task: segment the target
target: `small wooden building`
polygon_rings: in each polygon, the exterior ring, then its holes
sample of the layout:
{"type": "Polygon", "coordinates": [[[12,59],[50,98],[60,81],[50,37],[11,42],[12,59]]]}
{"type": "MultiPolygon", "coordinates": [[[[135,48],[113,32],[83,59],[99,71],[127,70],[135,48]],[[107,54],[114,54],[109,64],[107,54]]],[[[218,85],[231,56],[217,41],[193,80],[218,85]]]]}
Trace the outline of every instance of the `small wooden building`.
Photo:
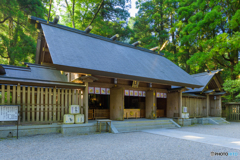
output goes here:
{"type": "Polygon", "coordinates": [[[186,87],[195,88],[202,87],[202,84],[169,60],[153,51],[129,44],[123,43],[113,39],[100,36],[61,25],[52,23],[29,15],[29,22],[33,23],[39,30],[39,34],[37,44],[36,63],[51,66],[68,74],[68,80],[85,86],[83,93],[83,105],[86,123],[90,119],[105,118],[109,118],[113,120],[124,120],[124,118],[148,118],[181,116],[182,106],[182,92],[186,87]],[[172,85],[183,87],[179,89],[171,89],[172,85]]]}
{"type": "Polygon", "coordinates": [[[54,67],[27,63],[27,67],[21,67],[6,65],[1,65],[0,74],[0,94],[1,98],[0,101],[1,105],[20,105],[20,118],[21,124],[46,124],[58,122],[63,122],[63,115],[69,113],[69,106],[73,104],[82,106],[81,95],[81,91],[85,89],[85,85],[80,84],[76,83],[68,82],[67,76],[55,68],[54,67]]]}
{"type": "Polygon", "coordinates": [[[181,105],[188,107],[189,116],[192,117],[206,117],[210,116],[215,117],[221,117],[222,113],[222,103],[221,96],[227,93],[223,91],[222,87],[223,81],[220,75],[220,74],[222,70],[213,70],[215,71],[211,71],[192,75],[191,76],[198,81],[204,86],[200,88],[187,88],[188,90],[183,92],[183,104],[181,105]]]}

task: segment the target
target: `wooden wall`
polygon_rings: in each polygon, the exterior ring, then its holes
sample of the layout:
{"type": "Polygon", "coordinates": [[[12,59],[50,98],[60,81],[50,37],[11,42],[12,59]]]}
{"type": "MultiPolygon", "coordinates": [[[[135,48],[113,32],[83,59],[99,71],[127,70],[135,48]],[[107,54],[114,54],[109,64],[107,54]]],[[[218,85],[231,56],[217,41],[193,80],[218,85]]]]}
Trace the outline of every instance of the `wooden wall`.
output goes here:
{"type": "Polygon", "coordinates": [[[216,96],[216,99],[214,99],[214,96],[209,96],[210,102],[209,115],[211,116],[220,117],[221,115],[222,106],[221,103],[222,103],[221,100],[221,96],[216,96]]]}
{"type": "MultiPolygon", "coordinates": [[[[186,97],[183,97],[183,104],[181,105],[188,107],[188,112],[190,117],[206,117],[207,115],[207,102],[206,98],[187,97],[186,97]]],[[[209,108],[209,112],[208,110],[209,115],[207,116],[217,117],[221,117],[222,108],[221,103],[221,96],[216,96],[216,98],[214,101],[214,96],[209,96],[210,101],[209,108]]]]}
{"type": "Polygon", "coordinates": [[[188,112],[190,117],[201,117],[206,116],[207,113],[206,112],[207,103],[206,102],[206,98],[202,98],[188,97],[183,97],[182,101],[182,105],[183,107],[187,107],[188,109],[187,113],[188,112]]]}
{"type": "Polygon", "coordinates": [[[44,87],[38,87],[15,85],[1,85],[1,105],[20,105],[20,121],[23,123],[40,123],[59,122],[63,121],[63,115],[69,113],[69,106],[73,104],[82,106],[82,101],[81,90],[73,89],[52,88],[44,87]]]}
{"type": "Polygon", "coordinates": [[[171,118],[172,117],[176,117],[174,116],[178,117],[179,115],[179,103],[180,93],[178,92],[170,92],[172,93],[168,93],[167,96],[167,117],[171,118]],[[175,114],[177,115],[174,115],[175,114]]]}

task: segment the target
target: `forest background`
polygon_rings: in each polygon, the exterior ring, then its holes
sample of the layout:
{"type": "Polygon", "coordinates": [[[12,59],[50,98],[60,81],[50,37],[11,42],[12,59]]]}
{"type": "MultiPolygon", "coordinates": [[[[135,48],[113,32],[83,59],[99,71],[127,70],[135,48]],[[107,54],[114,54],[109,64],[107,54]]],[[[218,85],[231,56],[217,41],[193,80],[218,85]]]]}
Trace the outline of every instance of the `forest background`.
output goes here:
{"type": "MultiPolygon", "coordinates": [[[[200,73],[209,70],[223,69],[221,76],[225,82],[223,88],[229,93],[224,97],[226,101],[240,101],[240,65],[239,61],[240,55],[240,0],[136,0],[136,7],[138,11],[135,17],[130,17],[131,0],[53,0],[50,17],[51,22],[56,15],[60,15],[60,21],[59,23],[76,29],[85,30],[92,20],[100,5],[101,7],[96,17],[92,23],[93,29],[91,33],[111,38],[110,37],[116,34],[120,35],[119,41],[130,43],[141,41],[140,47],[149,49],[157,46],[161,47],[168,40],[167,44],[161,52],[165,54],[164,56],[190,74],[200,73]]],[[[50,0],[0,0],[0,64],[21,65],[20,61],[34,63],[36,50],[37,30],[27,20],[28,15],[39,17],[47,20],[50,3],[50,0]]]]}

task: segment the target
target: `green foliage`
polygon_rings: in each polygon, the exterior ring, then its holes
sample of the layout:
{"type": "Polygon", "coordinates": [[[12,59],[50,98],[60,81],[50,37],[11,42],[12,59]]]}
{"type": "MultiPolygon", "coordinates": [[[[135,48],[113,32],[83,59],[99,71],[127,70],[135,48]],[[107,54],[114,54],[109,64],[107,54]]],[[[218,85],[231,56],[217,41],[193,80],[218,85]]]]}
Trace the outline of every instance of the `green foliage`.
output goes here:
{"type": "Polygon", "coordinates": [[[230,93],[225,96],[223,97],[229,102],[239,102],[240,100],[240,79],[236,79],[238,80],[226,80],[224,84],[224,90],[228,92],[228,93],[230,93]]]}
{"type": "MultiPolygon", "coordinates": [[[[131,31],[129,27],[127,26],[126,21],[130,15],[128,11],[130,7],[129,4],[130,0],[104,0],[103,4],[99,12],[94,20],[91,25],[93,26],[91,33],[103,36],[109,38],[116,34],[121,35],[119,40],[123,41],[127,39],[131,31]]],[[[64,3],[60,0],[56,1],[60,6],[61,2],[64,7],[59,9],[61,13],[61,18],[59,22],[70,27],[77,28],[75,29],[85,30],[88,25],[89,25],[98,9],[99,5],[101,4],[102,0],[87,0],[89,1],[81,0],[65,0],[64,3]]]]}
{"type": "Polygon", "coordinates": [[[4,64],[19,65],[19,62],[34,62],[34,58],[36,50],[36,30],[33,25],[29,24],[27,20],[27,15],[31,15],[39,17],[43,17],[44,9],[42,2],[39,0],[1,0],[0,7],[0,62],[4,64]]]}

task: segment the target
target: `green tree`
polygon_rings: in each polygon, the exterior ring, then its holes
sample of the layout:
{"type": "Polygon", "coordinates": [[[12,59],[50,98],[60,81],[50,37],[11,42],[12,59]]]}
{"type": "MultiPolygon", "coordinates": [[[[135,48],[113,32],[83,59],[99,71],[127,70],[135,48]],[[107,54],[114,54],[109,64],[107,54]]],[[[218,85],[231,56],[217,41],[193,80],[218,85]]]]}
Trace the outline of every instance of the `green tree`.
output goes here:
{"type": "MultiPolygon", "coordinates": [[[[101,3],[102,4],[99,12],[94,20],[91,25],[93,26],[91,33],[99,35],[106,37],[110,37],[116,34],[120,34],[120,40],[124,41],[128,36],[130,32],[126,22],[130,15],[128,11],[130,8],[130,0],[88,0],[89,1],[81,0],[65,0],[63,6],[59,9],[61,13],[61,18],[60,22],[67,26],[82,30],[84,30],[88,27],[99,7],[101,3]]],[[[57,2],[59,5],[62,1],[58,0],[57,2]]]]}
{"type": "Polygon", "coordinates": [[[197,9],[194,14],[189,20],[189,24],[184,28],[187,28],[192,40],[194,46],[196,46],[196,52],[192,55],[188,61],[188,65],[199,66],[204,66],[204,65],[210,69],[224,68],[228,73],[225,78],[230,76],[232,80],[236,79],[237,75],[234,70],[235,67],[238,63],[238,58],[239,46],[235,43],[239,41],[237,37],[240,35],[236,32],[239,32],[240,27],[239,26],[240,20],[239,22],[240,5],[239,1],[231,0],[226,1],[218,0],[207,0],[209,1],[198,0],[194,5],[197,9]]]}
{"type": "Polygon", "coordinates": [[[44,9],[42,2],[39,0],[1,0],[0,7],[0,55],[1,63],[13,65],[19,65],[19,62],[34,62],[34,58],[36,47],[36,30],[33,25],[29,24],[27,20],[27,15],[31,15],[39,17],[43,17],[44,9]]]}

